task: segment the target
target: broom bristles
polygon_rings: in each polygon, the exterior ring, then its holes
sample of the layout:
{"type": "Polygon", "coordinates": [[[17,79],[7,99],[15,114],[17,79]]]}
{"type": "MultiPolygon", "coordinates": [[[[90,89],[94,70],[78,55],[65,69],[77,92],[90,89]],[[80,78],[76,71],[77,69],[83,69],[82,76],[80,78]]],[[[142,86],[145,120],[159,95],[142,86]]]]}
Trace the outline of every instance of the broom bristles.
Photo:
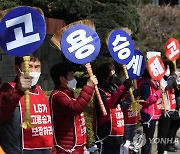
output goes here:
{"type": "Polygon", "coordinates": [[[94,30],[95,30],[95,27],[93,22],[91,21],[93,20],[79,20],[79,21],[71,23],[72,24],[69,24],[66,26],[60,29],[55,33],[51,39],[51,45],[56,47],[60,50],[61,50],[61,46],[60,43],[63,33],[70,27],[77,24],[83,24],[90,27],[94,30]]]}
{"type": "Polygon", "coordinates": [[[132,32],[131,29],[130,29],[126,27],[119,27],[121,28],[115,29],[113,30],[108,33],[107,34],[107,35],[105,39],[106,44],[108,45],[109,37],[111,33],[115,30],[119,30],[117,29],[121,30],[123,30],[129,34],[131,37],[132,32]]]}
{"type": "MultiPolygon", "coordinates": [[[[16,8],[18,7],[14,7],[12,8],[0,11],[0,22],[6,14],[10,11],[15,8],[16,8]]],[[[44,15],[44,14],[41,8],[35,7],[31,7],[33,8],[39,12],[43,17],[44,15]]]]}

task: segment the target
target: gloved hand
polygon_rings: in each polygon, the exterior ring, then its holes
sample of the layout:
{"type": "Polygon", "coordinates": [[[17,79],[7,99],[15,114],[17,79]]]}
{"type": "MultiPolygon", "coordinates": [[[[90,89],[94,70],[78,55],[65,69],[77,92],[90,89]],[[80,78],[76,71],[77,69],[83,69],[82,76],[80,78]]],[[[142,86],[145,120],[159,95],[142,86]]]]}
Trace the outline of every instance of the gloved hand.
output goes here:
{"type": "Polygon", "coordinates": [[[133,86],[132,81],[131,79],[126,79],[123,84],[126,88],[127,89],[128,89],[133,86]]]}
{"type": "Polygon", "coordinates": [[[136,88],[133,92],[134,97],[136,98],[141,96],[139,90],[137,89],[136,88]]]}

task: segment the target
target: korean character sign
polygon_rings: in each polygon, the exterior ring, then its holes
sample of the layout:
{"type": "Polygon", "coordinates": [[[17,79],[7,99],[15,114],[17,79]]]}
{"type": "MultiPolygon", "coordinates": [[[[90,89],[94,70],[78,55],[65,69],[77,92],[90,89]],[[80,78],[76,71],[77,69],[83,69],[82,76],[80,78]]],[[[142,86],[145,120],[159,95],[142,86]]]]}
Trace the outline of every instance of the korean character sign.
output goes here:
{"type": "MultiPolygon", "coordinates": [[[[160,88],[163,89],[162,83],[161,81],[163,80],[160,80],[164,77],[165,73],[165,68],[162,60],[160,56],[154,56],[152,57],[148,60],[147,65],[149,73],[152,78],[152,79],[156,80],[160,82],[160,88]]],[[[162,95],[162,100],[164,108],[165,114],[166,112],[166,107],[164,102],[165,98],[164,93],[162,95]]]]}
{"type": "MultiPolygon", "coordinates": [[[[109,51],[114,60],[120,64],[124,65],[123,66],[123,68],[126,79],[130,78],[129,77],[125,64],[128,64],[131,60],[133,58],[134,52],[134,44],[132,39],[128,33],[125,30],[119,29],[115,30],[113,30],[109,35],[106,42],[107,42],[109,51]]],[[[132,110],[140,110],[140,106],[137,103],[134,97],[133,92],[131,87],[129,90],[131,96],[132,104],[132,110]]]]}
{"type": "MultiPolygon", "coordinates": [[[[26,55],[28,55],[32,53],[39,48],[41,44],[42,44],[45,37],[46,31],[46,27],[44,18],[42,14],[42,11],[38,8],[34,8],[26,6],[20,6],[15,8],[0,12],[2,18],[0,24],[0,45],[5,52],[13,56],[20,57],[25,56],[23,57],[24,61],[24,73],[25,75],[29,75],[29,65],[30,57],[26,55]]],[[[28,88],[25,92],[25,103],[27,107],[26,108],[25,121],[22,125],[23,128],[29,128],[33,127],[30,122],[30,116],[29,107],[30,103],[29,96],[29,90],[28,88]]]]}
{"type": "Polygon", "coordinates": [[[148,60],[148,70],[151,76],[154,80],[160,81],[164,76],[165,72],[165,68],[163,62],[159,56],[155,56],[151,58],[148,60]]]}
{"type": "Polygon", "coordinates": [[[144,56],[139,50],[134,50],[134,54],[130,62],[127,64],[126,65],[128,72],[130,78],[133,79],[137,79],[142,76],[143,73],[145,69],[145,62],[146,64],[144,56]]]}
{"type": "MultiPolygon", "coordinates": [[[[179,58],[180,54],[180,45],[178,41],[179,40],[173,39],[175,38],[170,38],[170,40],[169,38],[165,44],[165,48],[164,46],[165,50],[165,52],[166,56],[169,60],[173,62],[174,66],[174,70],[176,71],[177,69],[176,64],[176,60],[179,58]]],[[[178,81],[180,78],[179,76],[179,79],[177,78],[178,81]]]]}
{"type": "MultiPolygon", "coordinates": [[[[55,34],[54,35],[51,40],[53,44],[61,50],[67,59],[74,63],[79,64],[84,64],[86,68],[89,75],[89,76],[93,76],[93,74],[90,63],[92,61],[98,56],[100,49],[100,39],[97,33],[95,32],[93,24],[90,20],[80,20],[80,21],[70,24],[63,28],[55,34]],[[60,42],[56,41],[60,39],[60,42]]],[[[103,115],[107,115],[106,111],[99,92],[97,85],[95,85],[95,90],[97,97],[99,101],[99,104],[103,115]]]]}

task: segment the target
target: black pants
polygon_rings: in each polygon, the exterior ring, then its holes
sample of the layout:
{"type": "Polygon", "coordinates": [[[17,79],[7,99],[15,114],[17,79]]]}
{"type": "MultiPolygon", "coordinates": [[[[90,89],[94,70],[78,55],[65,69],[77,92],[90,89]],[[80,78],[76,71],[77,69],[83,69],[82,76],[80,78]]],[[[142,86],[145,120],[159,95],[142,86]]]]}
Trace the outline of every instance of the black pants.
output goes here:
{"type": "Polygon", "coordinates": [[[120,154],[120,149],[121,145],[110,146],[102,144],[98,143],[100,144],[97,144],[97,146],[99,150],[98,150],[100,154],[120,154]]]}
{"type": "Polygon", "coordinates": [[[151,145],[150,141],[151,141],[154,135],[156,125],[156,121],[158,120],[151,120],[150,123],[149,128],[147,124],[143,124],[143,132],[146,136],[146,144],[142,147],[141,154],[151,154],[151,145]]]}
{"type": "Polygon", "coordinates": [[[163,113],[160,117],[159,121],[158,130],[158,137],[160,140],[160,142],[158,144],[158,154],[163,154],[165,150],[166,144],[166,143],[162,141],[166,141],[168,137],[169,129],[170,131],[171,122],[171,120],[172,122],[171,117],[167,116],[166,117],[163,113]]]}
{"type": "Polygon", "coordinates": [[[178,120],[172,120],[171,122],[170,129],[168,134],[168,138],[173,139],[173,142],[168,144],[170,145],[174,145],[175,144],[175,140],[176,134],[180,126],[180,119],[178,120]]]}

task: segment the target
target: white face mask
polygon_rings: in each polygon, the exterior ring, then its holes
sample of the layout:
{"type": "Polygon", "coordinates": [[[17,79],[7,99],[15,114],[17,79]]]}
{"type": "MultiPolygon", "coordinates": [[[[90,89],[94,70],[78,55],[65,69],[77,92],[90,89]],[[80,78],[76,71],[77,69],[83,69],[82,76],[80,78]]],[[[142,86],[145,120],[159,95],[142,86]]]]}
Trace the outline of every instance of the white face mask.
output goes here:
{"type": "Polygon", "coordinates": [[[32,80],[31,86],[32,86],[36,85],[39,79],[41,72],[29,72],[29,76],[33,77],[32,80]]]}
{"type": "Polygon", "coordinates": [[[69,81],[68,80],[68,85],[67,85],[70,90],[75,90],[76,88],[76,86],[77,82],[75,78],[73,79],[69,81]]]}
{"type": "Polygon", "coordinates": [[[165,73],[165,77],[166,75],[168,77],[170,74],[170,70],[168,68],[165,73]]]}

